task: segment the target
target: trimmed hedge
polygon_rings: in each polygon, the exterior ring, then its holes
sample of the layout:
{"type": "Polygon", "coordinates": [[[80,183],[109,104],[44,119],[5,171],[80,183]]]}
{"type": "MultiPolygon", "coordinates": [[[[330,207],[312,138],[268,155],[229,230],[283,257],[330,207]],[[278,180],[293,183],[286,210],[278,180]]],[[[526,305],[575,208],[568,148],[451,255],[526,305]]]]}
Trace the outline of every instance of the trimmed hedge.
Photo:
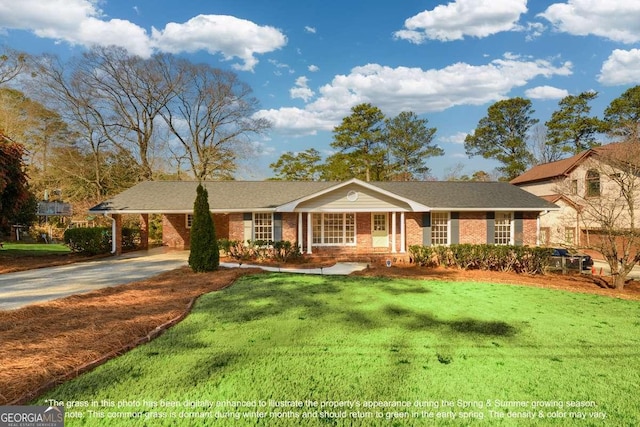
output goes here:
{"type": "Polygon", "coordinates": [[[248,240],[246,242],[224,239],[219,240],[219,247],[226,253],[233,258],[239,261],[249,261],[253,260],[262,261],[268,260],[273,261],[285,262],[302,256],[298,245],[289,241],[284,241],[248,240]]]}
{"type": "Polygon", "coordinates": [[[439,266],[452,267],[468,270],[478,269],[482,270],[512,272],[530,274],[543,274],[550,264],[552,249],[546,248],[522,246],[511,246],[482,244],[478,245],[466,244],[454,244],[447,246],[428,246],[414,245],[410,246],[409,251],[412,261],[422,266],[435,267],[439,266]]]}
{"type": "MultiPolygon", "coordinates": [[[[107,253],[111,251],[112,238],[111,228],[105,227],[93,227],[89,228],[77,228],[67,229],[64,233],[63,239],[65,244],[74,252],[83,253],[93,255],[107,253]]],[[[136,228],[124,227],[122,230],[122,250],[134,250],[138,248],[140,239],[140,230],[136,228]]]]}
{"type": "Polygon", "coordinates": [[[105,253],[109,252],[111,249],[111,229],[104,227],[96,227],[92,228],[76,228],[68,229],[65,231],[63,236],[65,244],[74,252],[78,252],[93,255],[105,253]]]}

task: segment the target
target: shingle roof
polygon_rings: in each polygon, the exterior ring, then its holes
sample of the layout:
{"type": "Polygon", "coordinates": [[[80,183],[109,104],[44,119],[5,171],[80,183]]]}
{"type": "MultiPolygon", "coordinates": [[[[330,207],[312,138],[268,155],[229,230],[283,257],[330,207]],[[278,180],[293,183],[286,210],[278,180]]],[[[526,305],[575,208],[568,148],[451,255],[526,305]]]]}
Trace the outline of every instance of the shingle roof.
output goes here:
{"type": "Polygon", "coordinates": [[[561,177],[567,174],[581,162],[585,158],[592,153],[590,149],[568,158],[535,166],[517,177],[510,181],[510,183],[516,185],[520,184],[547,180],[561,177]]]}
{"type": "MultiPolygon", "coordinates": [[[[490,210],[539,210],[558,209],[555,205],[505,182],[459,182],[436,181],[432,182],[375,182],[363,184],[378,188],[417,202],[433,209],[490,210]]],[[[237,211],[275,210],[277,207],[342,184],[337,182],[239,181],[211,181],[202,183],[208,190],[210,207],[212,211],[224,212],[237,211]]],[[[106,201],[92,208],[92,212],[142,213],[147,212],[191,212],[195,198],[197,183],[181,181],[155,181],[141,183],[106,201]]]]}
{"type": "Polygon", "coordinates": [[[373,184],[381,188],[435,209],[461,209],[468,210],[473,209],[488,210],[535,209],[543,210],[556,208],[556,206],[543,200],[536,196],[506,182],[479,182],[457,181],[434,181],[432,182],[378,182],[373,184]]]}
{"type": "MultiPolygon", "coordinates": [[[[238,211],[243,210],[272,209],[278,206],[335,185],[331,182],[296,182],[274,181],[207,181],[202,183],[208,192],[210,209],[215,210],[231,210],[238,211]]],[[[90,209],[92,211],[143,211],[172,212],[192,211],[196,193],[197,182],[185,181],[149,181],[141,183],[90,209]]]]}
{"type": "MultiPolygon", "coordinates": [[[[509,182],[515,185],[540,181],[544,181],[562,177],[567,175],[576,167],[589,157],[593,155],[605,156],[609,158],[618,158],[621,160],[627,152],[631,143],[626,142],[612,143],[586,150],[569,158],[542,164],[533,167],[519,176],[509,182]]],[[[634,154],[637,149],[633,150],[634,154]]]]}

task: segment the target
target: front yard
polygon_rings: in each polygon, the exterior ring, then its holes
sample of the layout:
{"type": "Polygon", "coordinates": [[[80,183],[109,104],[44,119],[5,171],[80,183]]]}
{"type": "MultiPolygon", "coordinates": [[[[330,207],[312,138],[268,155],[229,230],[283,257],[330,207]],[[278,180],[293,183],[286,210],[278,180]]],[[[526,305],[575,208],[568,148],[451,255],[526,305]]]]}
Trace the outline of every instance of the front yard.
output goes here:
{"type": "Polygon", "coordinates": [[[196,425],[212,423],[242,425],[466,425],[472,420],[501,425],[597,425],[604,421],[611,425],[636,425],[640,422],[638,396],[640,380],[640,306],[638,302],[555,290],[482,283],[372,278],[266,274],[243,277],[231,287],[202,296],[189,316],[159,338],[58,387],[37,400],[38,404],[65,402],[69,425],[196,425]]]}

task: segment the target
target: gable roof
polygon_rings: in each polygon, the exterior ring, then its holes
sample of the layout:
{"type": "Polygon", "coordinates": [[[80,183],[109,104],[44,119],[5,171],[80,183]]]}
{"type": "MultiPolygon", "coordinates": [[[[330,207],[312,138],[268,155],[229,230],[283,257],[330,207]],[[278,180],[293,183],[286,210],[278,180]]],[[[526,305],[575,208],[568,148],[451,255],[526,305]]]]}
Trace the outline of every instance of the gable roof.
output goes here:
{"type": "Polygon", "coordinates": [[[557,161],[537,165],[510,181],[510,183],[516,185],[535,182],[552,180],[564,177],[588,158],[593,156],[604,155],[618,156],[625,151],[625,146],[631,143],[623,142],[613,143],[589,149],[566,159],[562,159],[557,161]]]}
{"type": "Polygon", "coordinates": [[[515,185],[540,181],[544,181],[559,178],[565,176],[578,165],[587,157],[592,154],[592,150],[587,150],[569,158],[543,164],[537,165],[510,181],[510,183],[515,185]]]}
{"type": "MultiPolygon", "coordinates": [[[[291,211],[297,204],[342,187],[347,183],[359,185],[407,202],[413,211],[446,210],[503,210],[507,211],[524,210],[534,211],[557,210],[557,206],[508,183],[502,182],[374,182],[366,183],[356,179],[345,182],[299,182],[277,181],[208,181],[202,183],[208,191],[211,212],[291,211]]],[[[90,209],[93,213],[192,213],[198,182],[176,181],[150,181],[141,183],[90,209]]]]}

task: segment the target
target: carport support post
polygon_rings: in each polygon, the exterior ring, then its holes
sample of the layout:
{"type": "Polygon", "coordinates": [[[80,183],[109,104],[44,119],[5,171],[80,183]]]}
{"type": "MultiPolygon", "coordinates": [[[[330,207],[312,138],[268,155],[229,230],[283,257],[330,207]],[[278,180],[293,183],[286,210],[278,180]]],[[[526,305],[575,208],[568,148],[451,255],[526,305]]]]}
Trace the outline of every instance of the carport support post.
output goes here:
{"type": "Polygon", "coordinates": [[[115,255],[122,255],[122,214],[113,214],[112,217],[114,221],[115,229],[112,237],[115,242],[115,255]]]}
{"type": "Polygon", "coordinates": [[[144,249],[144,250],[148,249],[149,245],[149,214],[140,214],[140,249],[144,249]]]}

